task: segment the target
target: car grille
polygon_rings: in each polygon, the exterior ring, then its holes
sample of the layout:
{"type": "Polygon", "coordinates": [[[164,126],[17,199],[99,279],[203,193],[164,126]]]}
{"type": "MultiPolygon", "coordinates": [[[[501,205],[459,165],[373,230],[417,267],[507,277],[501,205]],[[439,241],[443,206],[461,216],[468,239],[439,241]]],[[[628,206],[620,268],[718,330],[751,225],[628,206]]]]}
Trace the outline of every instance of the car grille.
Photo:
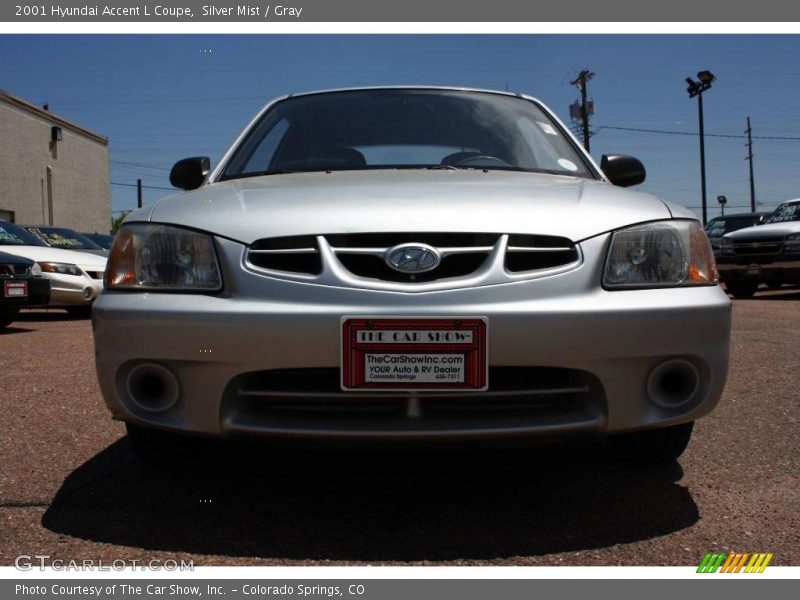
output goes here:
{"type": "Polygon", "coordinates": [[[783,245],[783,237],[770,237],[768,238],[742,239],[735,239],[733,246],[733,251],[736,256],[746,256],[770,254],[775,254],[780,253],[783,245]]]}
{"type": "Polygon", "coordinates": [[[523,272],[553,268],[573,263],[578,259],[577,250],[573,244],[565,238],[551,236],[529,235],[510,235],[508,241],[505,263],[507,269],[512,272],[523,272]]]}
{"type": "Polygon", "coordinates": [[[251,264],[258,267],[271,270],[314,275],[321,273],[322,265],[316,236],[292,236],[290,237],[279,237],[262,239],[255,242],[251,245],[248,255],[248,259],[251,264]]]}
{"type": "Polygon", "coordinates": [[[483,265],[500,236],[490,234],[452,233],[406,233],[370,234],[360,234],[328,235],[326,239],[343,265],[352,273],[360,277],[388,281],[418,283],[448,278],[468,276],[483,265]],[[397,271],[388,266],[384,258],[386,251],[395,246],[408,243],[417,243],[426,244],[440,250],[443,254],[440,266],[429,272],[410,274],[397,271]]]}
{"type": "Polygon", "coordinates": [[[0,264],[0,275],[11,276],[24,276],[30,274],[30,267],[25,265],[13,264],[0,264]]]}
{"type": "Polygon", "coordinates": [[[244,374],[232,380],[225,390],[224,410],[229,428],[236,430],[330,431],[377,432],[482,430],[554,425],[598,423],[605,413],[605,401],[601,383],[589,373],[570,369],[535,367],[490,367],[489,377],[490,389],[480,392],[344,392],[339,387],[339,368],[284,369],[244,374]]]}
{"type": "Polygon", "coordinates": [[[414,284],[469,277],[488,268],[495,253],[502,252],[502,267],[510,274],[530,273],[577,264],[580,258],[577,247],[569,240],[561,237],[537,235],[470,233],[437,233],[412,232],[408,233],[366,233],[293,236],[261,239],[253,243],[248,252],[249,265],[272,271],[315,277],[324,271],[326,250],[350,274],[362,280],[414,284]],[[441,261],[437,267],[427,272],[406,273],[390,268],[385,259],[386,252],[395,246],[412,243],[424,244],[434,248],[441,254],[441,261]]]}

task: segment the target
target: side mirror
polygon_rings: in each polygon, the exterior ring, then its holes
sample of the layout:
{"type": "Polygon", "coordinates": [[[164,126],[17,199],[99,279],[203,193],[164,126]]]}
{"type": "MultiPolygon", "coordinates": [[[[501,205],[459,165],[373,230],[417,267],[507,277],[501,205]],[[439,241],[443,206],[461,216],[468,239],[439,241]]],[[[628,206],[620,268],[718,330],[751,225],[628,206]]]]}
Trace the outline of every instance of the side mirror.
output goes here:
{"type": "Polygon", "coordinates": [[[191,157],[178,161],[172,168],[170,174],[170,183],[175,187],[186,190],[193,190],[198,188],[203,184],[211,169],[210,164],[210,159],[207,157],[191,157]]]}
{"type": "Polygon", "coordinates": [[[624,187],[628,187],[642,183],[646,177],[646,172],[642,163],[637,159],[631,156],[623,155],[603,155],[601,161],[601,169],[611,183],[617,186],[624,187]]]}

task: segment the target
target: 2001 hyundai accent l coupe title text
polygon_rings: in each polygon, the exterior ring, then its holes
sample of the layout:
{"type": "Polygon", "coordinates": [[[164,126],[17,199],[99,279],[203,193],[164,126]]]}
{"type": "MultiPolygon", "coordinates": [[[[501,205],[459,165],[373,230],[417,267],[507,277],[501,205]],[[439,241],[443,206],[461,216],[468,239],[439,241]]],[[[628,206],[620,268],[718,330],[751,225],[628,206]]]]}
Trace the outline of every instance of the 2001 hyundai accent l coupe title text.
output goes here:
{"type": "Polygon", "coordinates": [[[208,158],[185,159],[174,166],[170,181],[185,191],[130,214],[114,241],[105,279],[106,290],[95,304],[93,320],[101,392],[114,416],[126,421],[133,447],[147,458],[177,446],[187,433],[221,437],[353,438],[419,440],[535,438],[556,434],[598,433],[641,457],[671,461],[686,448],[694,421],[712,410],[721,396],[727,372],[731,303],[719,287],[713,256],[703,228],[687,210],[646,194],[619,189],[642,182],[645,170],[636,158],[605,155],[599,168],[548,109],[533,98],[505,93],[439,88],[372,88],[292,95],[273,101],[254,119],[212,172],[208,158]]]}

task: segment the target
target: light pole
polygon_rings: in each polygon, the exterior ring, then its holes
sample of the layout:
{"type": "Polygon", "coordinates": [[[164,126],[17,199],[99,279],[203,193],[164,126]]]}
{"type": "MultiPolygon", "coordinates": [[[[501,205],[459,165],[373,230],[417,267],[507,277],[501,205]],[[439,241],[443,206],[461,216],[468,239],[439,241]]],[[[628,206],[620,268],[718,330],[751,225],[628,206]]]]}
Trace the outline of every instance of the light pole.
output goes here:
{"type": "Polygon", "coordinates": [[[706,179],[705,168],[704,128],[703,109],[703,92],[710,89],[715,77],[710,71],[706,70],[697,73],[698,82],[690,77],[685,78],[688,85],[687,90],[690,98],[698,97],[699,125],[700,149],[701,182],[702,202],[702,221],[705,226],[707,219],[706,179]]]}
{"type": "Polygon", "coordinates": [[[726,203],[727,205],[727,200],[726,196],[722,195],[721,195],[717,197],[718,204],[719,202],[721,212],[721,216],[724,217],[724,213],[726,203]]]}

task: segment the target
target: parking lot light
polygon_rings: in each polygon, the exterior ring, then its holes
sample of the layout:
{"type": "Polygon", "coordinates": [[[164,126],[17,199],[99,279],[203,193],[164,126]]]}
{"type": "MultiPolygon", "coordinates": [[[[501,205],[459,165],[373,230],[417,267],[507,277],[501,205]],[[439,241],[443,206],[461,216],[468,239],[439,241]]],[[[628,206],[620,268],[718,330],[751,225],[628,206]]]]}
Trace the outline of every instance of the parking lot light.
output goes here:
{"type": "Polygon", "coordinates": [[[688,83],[687,92],[690,98],[698,97],[699,130],[700,142],[701,187],[702,222],[705,225],[707,221],[707,204],[706,185],[705,162],[704,135],[703,100],[703,92],[709,89],[716,78],[709,70],[704,70],[697,73],[698,82],[688,76],[685,81],[688,83]]]}

